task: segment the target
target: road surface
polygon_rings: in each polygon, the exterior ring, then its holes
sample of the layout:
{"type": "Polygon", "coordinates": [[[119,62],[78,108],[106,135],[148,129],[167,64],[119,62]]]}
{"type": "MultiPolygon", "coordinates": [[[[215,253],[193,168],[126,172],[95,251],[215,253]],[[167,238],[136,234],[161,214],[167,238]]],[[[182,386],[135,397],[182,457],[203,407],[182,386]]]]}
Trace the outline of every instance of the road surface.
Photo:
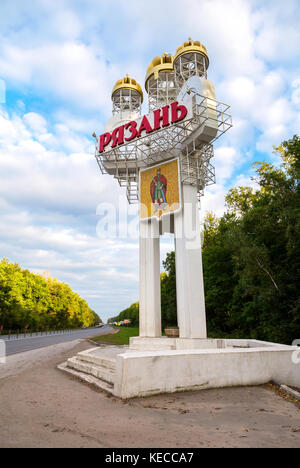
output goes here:
{"type": "Polygon", "coordinates": [[[100,328],[95,328],[79,330],[72,331],[68,333],[64,333],[45,336],[38,336],[15,339],[5,341],[6,347],[6,354],[7,356],[49,346],[56,344],[97,336],[102,334],[106,334],[111,328],[107,326],[100,328]]]}

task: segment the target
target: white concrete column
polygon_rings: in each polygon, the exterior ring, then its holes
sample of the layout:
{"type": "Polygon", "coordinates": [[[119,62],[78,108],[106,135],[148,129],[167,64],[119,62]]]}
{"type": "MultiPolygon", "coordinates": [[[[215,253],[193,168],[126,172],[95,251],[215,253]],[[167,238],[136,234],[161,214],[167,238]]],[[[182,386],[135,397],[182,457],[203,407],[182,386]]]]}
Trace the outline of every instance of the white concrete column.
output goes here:
{"type": "Polygon", "coordinates": [[[201,245],[201,238],[199,214],[197,198],[197,188],[189,185],[182,185],[182,199],[183,207],[180,213],[175,214],[175,240],[176,262],[177,315],[178,315],[178,323],[181,338],[207,338],[206,319],[203,276],[201,245]]]}
{"type": "Polygon", "coordinates": [[[139,258],[139,281],[140,287],[139,312],[140,336],[145,337],[161,337],[161,304],[160,271],[160,248],[159,223],[157,219],[153,219],[149,221],[140,221],[139,258]]]}

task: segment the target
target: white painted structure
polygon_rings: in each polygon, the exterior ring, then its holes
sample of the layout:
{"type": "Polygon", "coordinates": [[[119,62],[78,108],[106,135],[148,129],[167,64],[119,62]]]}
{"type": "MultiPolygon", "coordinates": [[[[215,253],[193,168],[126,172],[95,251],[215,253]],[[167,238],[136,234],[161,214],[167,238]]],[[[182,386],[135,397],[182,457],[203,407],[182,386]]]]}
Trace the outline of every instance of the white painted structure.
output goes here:
{"type": "MultiPolygon", "coordinates": [[[[215,182],[214,169],[210,162],[213,155],[212,142],[231,127],[231,117],[228,106],[216,101],[214,87],[207,79],[208,57],[205,47],[197,41],[190,40],[178,48],[174,58],[169,53],[154,58],[148,68],[145,85],[149,99],[149,112],[154,112],[162,106],[171,106],[174,101],[184,105],[189,109],[187,117],[176,125],[169,125],[134,139],[128,143],[117,145],[107,143],[107,151],[100,150],[97,138],[96,158],[102,172],[112,174],[126,190],[129,203],[138,202],[140,170],[178,157],[180,168],[182,208],[179,212],[164,216],[162,220],[155,218],[140,221],[139,257],[140,281],[140,336],[131,339],[129,348],[93,349],[79,354],[59,367],[121,398],[129,398],[167,392],[241,385],[255,385],[274,380],[284,384],[300,386],[300,362],[292,358],[298,347],[248,340],[207,339],[198,200],[205,186],[215,182]],[[166,232],[174,233],[176,260],[177,310],[179,338],[162,338],[161,321],[160,273],[160,235],[166,232]]],[[[141,88],[136,81],[128,77],[116,83],[112,93],[113,107],[113,117],[106,123],[105,132],[118,132],[117,128],[139,118],[143,96],[141,88]]],[[[149,121],[153,124],[153,114],[149,114],[149,121]]],[[[107,138],[102,134],[102,142],[107,138]]]]}
{"type": "MultiPolygon", "coordinates": [[[[181,338],[207,338],[203,278],[199,213],[197,207],[197,188],[190,185],[183,184],[182,191],[184,209],[174,215],[174,224],[176,259],[177,306],[178,322],[181,338]]],[[[140,317],[140,337],[161,337],[161,312],[160,289],[160,252],[159,245],[160,235],[159,226],[161,222],[155,218],[150,221],[140,221],[140,301],[139,305],[140,317]]]]}
{"type": "Polygon", "coordinates": [[[149,222],[140,222],[139,258],[139,276],[140,292],[139,311],[140,337],[160,337],[162,333],[161,324],[161,303],[160,280],[160,249],[159,220],[153,219],[149,222]]]}
{"type": "Polygon", "coordinates": [[[299,387],[300,381],[300,366],[292,362],[291,356],[295,348],[287,346],[267,344],[242,340],[240,344],[250,346],[246,348],[230,348],[230,340],[226,340],[226,347],[222,349],[192,349],[165,351],[139,352],[129,352],[117,356],[116,363],[116,376],[114,390],[114,394],[122,398],[130,398],[136,396],[144,396],[159,393],[247,385],[260,385],[273,380],[280,383],[299,387]]]}
{"type": "Polygon", "coordinates": [[[134,397],[147,396],[162,393],[248,385],[261,385],[271,381],[278,383],[300,387],[300,365],[293,357],[294,352],[299,354],[299,347],[276,344],[253,340],[190,340],[163,338],[151,339],[146,339],[142,351],[119,348],[110,346],[106,348],[94,348],[77,354],[77,356],[60,365],[59,368],[116,396],[125,399],[134,397]],[[157,351],[153,351],[153,346],[157,346],[157,341],[162,341],[157,351]],[[147,342],[152,350],[147,352],[147,342]]]}
{"type": "Polygon", "coordinates": [[[130,136],[131,128],[130,121],[135,120],[138,129],[143,118],[139,117],[142,98],[141,87],[128,76],[116,83],[112,93],[113,115],[104,128],[110,135],[100,137],[100,154],[96,150],[96,157],[100,167],[103,171],[115,176],[121,184],[126,186],[129,203],[138,198],[139,170],[177,157],[180,163],[182,206],[181,212],[166,216],[160,222],[155,218],[140,221],[140,258],[139,262],[140,272],[140,337],[157,338],[161,337],[160,264],[160,234],[167,232],[174,233],[175,241],[177,284],[177,306],[178,324],[181,338],[207,338],[201,250],[201,242],[198,206],[198,198],[203,192],[205,185],[214,183],[214,169],[210,162],[213,155],[212,142],[231,127],[231,116],[228,112],[229,107],[216,101],[214,86],[207,78],[207,70],[209,62],[205,47],[197,41],[190,40],[178,48],[175,56],[166,53],[159,57],[155,57],[148,67],[145,84],[149,100],[149,114],[147,118],[153,128],[154,113],[167,106],[171,107],[175,101],[189,109],[186,116],[179,124],[165,126],[153,132],[144,134],[128,143],[117,145],[110,136],[119,131],[120,125],[124,125],[125,142],[130,136]],[[126,95],[125,108],[122,99],[122,92],[126,95]],[[107,139],[107,144],[102,148],[101,143],[107,139]],[[134,96],[134,101],[129,100],[134,96]]]}

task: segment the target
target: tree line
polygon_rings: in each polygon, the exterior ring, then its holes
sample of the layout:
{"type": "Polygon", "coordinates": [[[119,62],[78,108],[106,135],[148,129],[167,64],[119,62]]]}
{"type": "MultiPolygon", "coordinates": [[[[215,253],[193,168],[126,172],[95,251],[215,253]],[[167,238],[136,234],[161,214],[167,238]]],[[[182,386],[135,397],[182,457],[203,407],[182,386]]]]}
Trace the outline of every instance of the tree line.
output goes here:
{"type": "MultiPolygon", "coordinates": [[[[282,161],[279,167],[266,162],[258,162],[253,165],[254,171],[253,186],[241,186],[231,189],[226,197],[227,211],[219,219],[212,213],[207,214],[204,225],[203,262],[206,310],[209,336],[251,338],[291,344],[292,340],[300,337],[300,147],[300,138],[296,135],[273,150],[282,161]]],[[[171,252],[167,256],[164,265],[166,272],[161,275],[162,325],[177,325],[176,302],[176,284],[175,253],[171,252]]],[[[138,325],[138,302],[115,317],[133,318],[138,325]]]]}
{"type": "Polygon", "coordinates": [[[136,328],[139,324],[139,303],[137,302],[135,303],[134,303],[130,306],[122,311],[116,316],[109,319],[108,318],[108,323],[120,322],[125,320],[126,319],[130,320],[131,324],[130,325],[136,328]]]}
{"type": "Polygon", "coordinates": [[[32,273],[28,270],[21,269],[18,264],[9,262],[6,258],[0,262],[0,328],[6,330],[28,329],[33,330],[49,329],[78,328],[83,326],[90,327],[101,321],[98,315],[88,306],[87,302],[71,289],[68,285],[50,277],[32,273]]]}

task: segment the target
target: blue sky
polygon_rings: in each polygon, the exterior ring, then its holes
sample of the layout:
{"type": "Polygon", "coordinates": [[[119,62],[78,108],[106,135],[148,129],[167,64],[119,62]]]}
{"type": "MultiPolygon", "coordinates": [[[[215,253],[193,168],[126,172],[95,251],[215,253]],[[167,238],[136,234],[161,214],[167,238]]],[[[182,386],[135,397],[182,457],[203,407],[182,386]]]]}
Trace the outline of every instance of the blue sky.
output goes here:
{"type": "MultiPolygon", "coordinates": [[[[62,0],[55,2],[48,0],[0,0],[0,257],[6,257],[35,272],[48,271],[53,276],[70,284],[72,288],[84,297],[103,319],[114,315],[138,299],[138,243],[136,239],[122,238],[99,239],[95,230],[100,217],[96,214],[97,206],[104,202],[117,204],[123,192],[112,178],[101,175],[94,157],[93,132],[101,133],[105,122],[111,115],[111,90],[115,81],[129,73],[143,86],[147,66],[153,57],[166,51],[174,54],[177,47],[190,36],[206,45],[210,59],[208,77],[215,85],[217,99],[232,105],[234,128],[216,143],[214,163],[218,183],[206,190],[202,203],[202,217],[208,209],[221,216],[224,209],[224,196],[230,187],[252,183],[250,165],[253,161],[266,159],[277,163],[272,146],[300,131],[300,9],[298,0],[153,0],[149,2],[142,0],[62,0]]],[[[162,246],[162,259],[173,244],[166,239],[162,246]]]]}

